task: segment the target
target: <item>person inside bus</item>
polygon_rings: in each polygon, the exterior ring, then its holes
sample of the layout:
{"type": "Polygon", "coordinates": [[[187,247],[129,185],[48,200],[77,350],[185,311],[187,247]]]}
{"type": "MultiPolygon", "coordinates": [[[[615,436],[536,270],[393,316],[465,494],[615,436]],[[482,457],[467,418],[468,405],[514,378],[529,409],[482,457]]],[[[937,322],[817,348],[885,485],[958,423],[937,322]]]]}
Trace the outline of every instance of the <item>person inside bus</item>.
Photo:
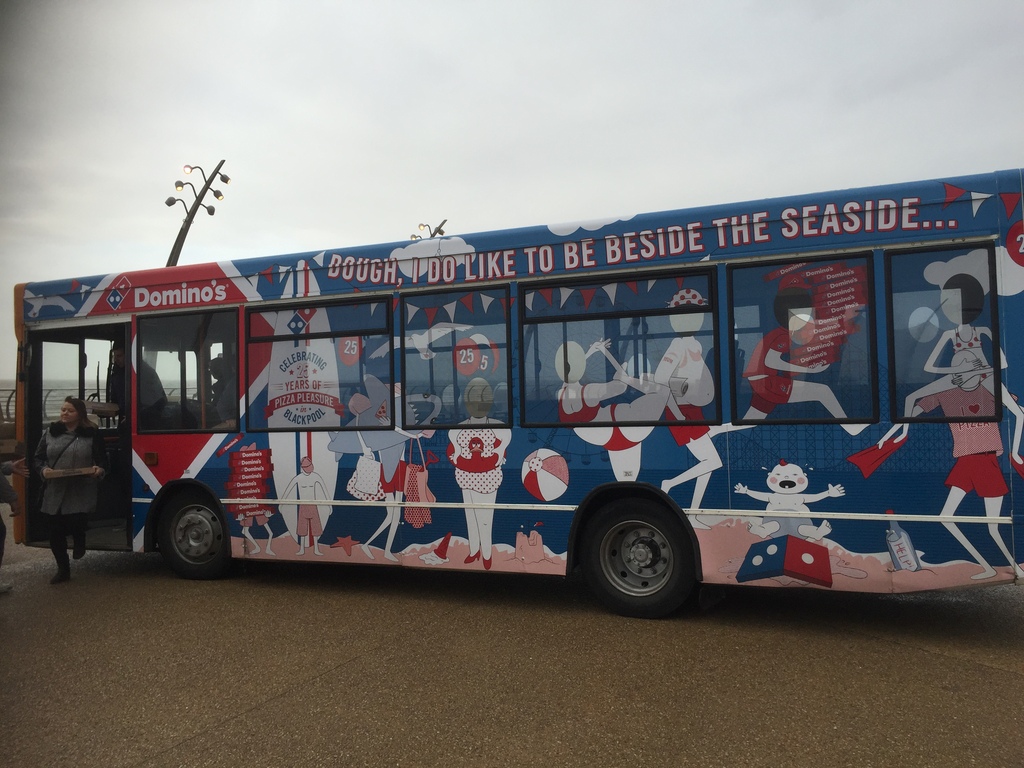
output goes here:
{"type": "Polygon", "coordinates": [[[58,567],[57,573],[51,580],[52,585],[70,580],[70,563],[67,551],[67,535],[73,535],[73,559],[80,559],[85,553],[87,516],[96,509],[98,482],[106,473],[106,453],[103,442],[95,425],[89,419],[83,400],[69,396],[61,406],[59,420],[45,430],[34,455],[34,464],[44,481],[41,512],[49,517],[49,533],[50,547],[58,567]]]}
{"type": "Polygon", "coordinates": [[[128,395],[127,372],[125,366],[124,343],[120,341],[115,341],[112,346],[110,363],[107,380],[108,394],[108,401],[115,403],[118,407],[118,424],[127,422],[128,410],[128,395]]]}
{"type": "MultiPolygon", "coordinates": [[[[0,503],[9,504],[12,517],[20,514],[19,497],[5,477],[10,474],[15,473],[27,476],[28,472],[24,458],[16,461],[4,462],[0,467],[0,503]]],[[[0,518],[0,565],[2,565],[6,535],[6,527],[1,516],[0,518]]],[[[11,583],[0,582],[0,594],[9,592],[12,588],[11,583]]]]}
{"type": "Polygon", "coordinates": [[[131,498],[132,463],[130,445],[130,428],[128,394],[130,390],[128,384],[123,341],[114,341],[111,348],[107,380],[107,399],[118,406],[117,423],[118,444],[113,454],[112,468],[116,472],[123,498],[131,498]]]}
{"type": "MultiPolygon", "coordinates": [[[[141,429],[161,427],[164,422],[163,414],[167,401],[167,396],[159,376],[154,368],[144,360],[139,359],[138,364],[139,396],[140,400],[139,425],[141,429]]],[[[124,342],[115,341],[112,348],[112,361],[111,372],[108,378],[111,400],[117,404],[119,409],[119,421],[124,422],[128,421],[131,407],[131,389],[127,384],[124,342]]]]}
{"type": "MultiPolygon", "coordinates": [[[[159,421],[167,402],[167,397],[161,380],[155,369],[144,360],[140,359],[138,369],[140,396],[140,418],[145,414],[150,422],[159,421]]],[[[112,348],[112,363],[111,374],[108,378],[110,385],[110,399],[118,405],[124,421],[128,418],[131,407],[131,390],[127,382],[124,342],[115,341],[112,348]]]]}
{"type": "Polygon", "coordinates": [[[230,368],[222,355],[217,356],[210,361],[209,370],[213,380],[211,387],[211,401],[218,423],[225,426],[231,426],[235,423],[237,402],[237,390],[234,377],[230,368]]]}

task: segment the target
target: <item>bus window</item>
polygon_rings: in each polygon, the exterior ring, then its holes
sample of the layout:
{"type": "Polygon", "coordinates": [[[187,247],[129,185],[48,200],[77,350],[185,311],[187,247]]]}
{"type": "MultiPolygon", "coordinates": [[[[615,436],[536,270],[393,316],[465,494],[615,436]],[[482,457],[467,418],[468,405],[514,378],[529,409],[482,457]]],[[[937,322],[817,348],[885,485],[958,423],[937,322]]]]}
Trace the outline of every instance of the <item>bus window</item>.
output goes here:
{"type": "Polygon", "coordinates": [[[249,313],[246,355],[250,377],[267,370],[263,377],[248,381],[247,391],[253,394],[246,413],[250,430],[340,429],[390,428],[394,426],[390,405],[394,365],[389,300],[329,305],[309,305],[249,313]],[[365,411],[367,400],[373,400],[373,411],[357,421],[354,417],[365,411]]]}
{"type": "Polygon", "coordinates": [[[995,330],[993,253],[991,246],[939,251],[933,250],[889,254],[889,282],[892,287],[890,315],[890,362],[894,392],[892,421],[984,421],[996,419],[999,412],[1001,349],[993,342],[995,330]],[[970,401],[964,410],[951,400],[970,401]]]}
{"type": "Polygon", "coordinates": [[[235,353],[237,334],[236,314],[232,311],[141,317],[138,324],[138,357],[135,362],[136,378],[135,402],[138,409],[138,428],[140,432],[195,430],[229,430],[237,428],[239,401],[237,383],[237,357],[235,353]]]}
{"type": "Polygon", "coordinates": [[[82,352],[79,342],[68,343],[56,341],[46,341],[41,343],[38,353],[42,362],[41,394],[42,398],[40,413],[42,420],[40,428],[47,426],[58,418],[60,406],[66,396],[80,397],[79,386],[82,352]]]}
{"type": "Polygon", "coordinates": [[[649,425],[686,422],[704,424],[721,419],[715,379],[715,337],[710,276],[694,272],[683,277],[544,288],[526,291],[523,354],[524,419],[527,424],[553,426],[566,423],[592,426],[618,424],[649,425]]]}
{"type": "Polygon", "coordinates": [[[487,419],[489,423],[509,424],[511,412],[508,365],[508,294],[503,288],[472,292],[455,292],[410,296],[402,299],[404,374],[403,394],[407,405],[424,399],[440,401],[440,412],[436,419],[437,425],[453,426],[471,419],[487,419]]]}
{"type": "Polygon", "coordinates": [[[110,428],[116,425],[116,408],[107,402],[107,384],[111,343],[108,338],[82,338],[75,340],[46,340],[41,342],[42,376],[42,396],[41,411],[44,425],[56,420],[65,396],[73,396],[84,400],[91,417],[102,427],[110,428]]]}
{"type": "Polygon", "coordinates": [[[732,267],[729,271],[734,343],[733,382],[735,422],[760,423],[771,421],[839,421],[851,433],[862,431],[864,423],[877,421],[877,395],[872,317],[870,266],[868,258],[846,258],[841,260],[732,267]]]}

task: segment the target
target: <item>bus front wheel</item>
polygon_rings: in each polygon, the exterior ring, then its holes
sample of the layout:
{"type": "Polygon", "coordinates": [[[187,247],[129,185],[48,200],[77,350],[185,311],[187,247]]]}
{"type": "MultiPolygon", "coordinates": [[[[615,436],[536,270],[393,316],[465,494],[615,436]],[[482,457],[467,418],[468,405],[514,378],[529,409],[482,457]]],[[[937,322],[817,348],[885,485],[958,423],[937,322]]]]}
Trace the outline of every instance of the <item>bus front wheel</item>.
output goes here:
{"type": "Polygon", "coordinates": [[[683,524],[670,510],[653,501],[621,499],[612,502],[598,510],[586,526],[582,543],[584,574],[588,585],[602,603],[620,615],[642,618],[659,618],[674,613],[687,599],[696,586],[694,554],[683,524]]]}
{"type": "Polygon", "coordinates": [[[162,555],[173,570],[182,577],[192,579],[211,579],[221,577],[227,570],[230,563],[230,540],[227,526],[218,510],[202,495],[191,493],[183,493],[171,499],[161,516],[159,526],[159,544],[162,555]]]}

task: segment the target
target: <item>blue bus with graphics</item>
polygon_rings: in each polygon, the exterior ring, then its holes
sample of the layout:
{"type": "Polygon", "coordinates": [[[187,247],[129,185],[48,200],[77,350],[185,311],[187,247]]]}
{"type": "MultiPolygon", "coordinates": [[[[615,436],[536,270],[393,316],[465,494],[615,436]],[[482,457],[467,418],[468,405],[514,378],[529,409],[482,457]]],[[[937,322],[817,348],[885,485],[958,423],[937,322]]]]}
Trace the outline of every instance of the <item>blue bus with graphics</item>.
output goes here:
{"type": "MultiPolygon", "coordinates": [[[[1012,501],[1023,490],[1024,340],[1012,330],[1024,310],[1024,233],[1021,170],[1007,171],[572,223],[17,285],[18,439],[33,447],[53,414],[52,391],[86,398],[105,436],[111,464],[86,538],[91,549],[160,550],[174,570],[189,578],[219,577],[234,560],[299,561],[558,575],[580,569],[602,603],[625,615],[657,618],[677,610],[703,583],[898,593],[1012,582],[1023,575],[1024,514],[1012,501]]],[[[16,522],[19,542],[45,544],[43,519],[31,511],[16,522]]],[[[29,502],[40,493],[40,479],[16,480],[29,502]]]]}

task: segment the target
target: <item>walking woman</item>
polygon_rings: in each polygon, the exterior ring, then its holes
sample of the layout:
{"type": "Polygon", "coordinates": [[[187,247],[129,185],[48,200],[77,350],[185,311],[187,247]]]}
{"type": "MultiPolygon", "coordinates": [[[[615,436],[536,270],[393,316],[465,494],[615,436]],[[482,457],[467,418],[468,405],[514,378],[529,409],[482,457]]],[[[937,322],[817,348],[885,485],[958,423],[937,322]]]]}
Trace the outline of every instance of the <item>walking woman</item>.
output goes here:
{"type": "Polygon", "coordinates": [[[50,546],[58,567],[57,573],[51,580],[52,585],[70,580],[70,564],[67,548],[67,536],[72,534],[74,543],[73,555],[76,560],[84,556],[87,515],[96,509],[98,480],[104,476],[106,467],[106,454],[104,444],[95,425],[90,422],[84,402],[78,398],[67,397],[61,407],[59,420],[51,425],[44,433],[35,453],[35,466],[45,481],[41,511],[50,517],[50,546]]]}

